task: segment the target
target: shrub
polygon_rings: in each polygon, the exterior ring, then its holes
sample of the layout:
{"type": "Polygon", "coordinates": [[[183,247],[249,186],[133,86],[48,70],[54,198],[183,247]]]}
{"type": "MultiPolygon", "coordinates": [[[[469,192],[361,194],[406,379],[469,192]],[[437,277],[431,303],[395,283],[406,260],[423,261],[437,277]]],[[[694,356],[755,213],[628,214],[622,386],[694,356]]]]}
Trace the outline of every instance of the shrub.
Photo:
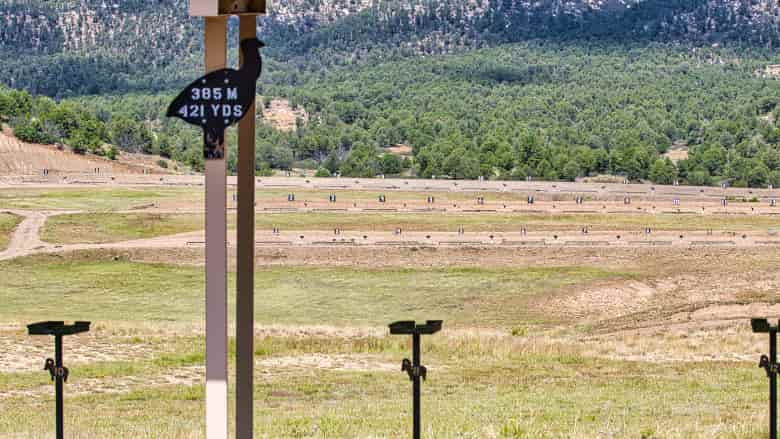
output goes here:
{"type": "Polygon", "coordinates": [[[321,167],[316,171],[315,176],[316,177],[330,177],[332,176],[331,172],[327,169],[323,167],[321,167]]]}

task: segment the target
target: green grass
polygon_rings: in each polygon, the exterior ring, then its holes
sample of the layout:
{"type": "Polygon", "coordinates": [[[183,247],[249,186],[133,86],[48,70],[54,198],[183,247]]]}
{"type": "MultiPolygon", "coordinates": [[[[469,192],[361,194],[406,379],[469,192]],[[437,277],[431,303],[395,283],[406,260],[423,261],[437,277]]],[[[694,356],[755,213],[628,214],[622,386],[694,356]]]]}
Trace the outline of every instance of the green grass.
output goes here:
{"type": "MultiPolygon", "coordinates": [[[[363,371],[258,365],[255,383],[255,437],[273,439],[300,438],[393,438],[409,436],[411,392],[409,380],[400,370],[400,360],[409,356],[409,337],[364,334],[342,337],[338,331],[341,326],[383,327],[397,318],[444,318],[445,332],[424,339],[423,364],[429,366],[429,378],[423,386],[425,438],[578,438],[751,439],[766,436],[766,376],[751,363],[662,363],[609,360],[584,355],[594,348],[581,345],[582,331],[572,322],[534,312],[532,299],[569,292],[594,282],[636,278],[639,274],[580,267],[493,269],[384,269],[281,267],[257,270],[256,304],[258,324],[288,324],[291,331],[255,339],[256,362],[277,358],[331,357],[391,366],[387,370],[371,366],[363,371]],[[515,337],[469,330],[475,326],[508,329],[523,326],[515,337]],[[335,325],[334,331],[296,333],[295,324],[335,325]],[[449,331],[455,327],[465,330],[461,336],[449,331]]],[[[0,262],[1,323],[21,328],[14,336],[18,344],[30,343],[20,324],[43,319],[89,319],[96,323],[92,332],[110,354],[130,356],[122,360],[99,359],[75,364],[65,357],[72,376],[66,387],[66,432],[74,437],[178,438],[203,436],[203,385],[169,384],[166,380],[183,369],[204,364],[202,332],[180,329],[203,321],[203,268],[133,262],[106,250],[60,255],[38,255],[0,262]],[[92,384],[121,390],[117,393],[73,394],[77,386],[92,384]],[[174,332],[164,329],[182,322],[174,332]]],[[[53,388],[45,371],[35,370],[12,373],[0,370],[0,392],[27,390],[32,396],[0,397],[0,437],[52,437],[53,388]]],[[[67,339],[66,351],[79,343],[79,336],[67,339]]]]}
{"type": "Polygon", "coordinates": [[[4,305],[0,310],[0,320],[61,319],[155,321],[178,320],[194,321],[201,317],[203,304],[203,273],[201,268],[178,267],[171,265],[135,263],[124,259],[114,260],[114,253],[102,252],[91,252],[72,255],[47,255],[19,258],[0,263],[4,279],[0,286],[0,292],[4,305]]]}
{"type": "MultiPolygon", "coordinates": [[[[157,187],[119,188],[102,187],[88,188],[17,188],[0,190],[0,208],[41,209],[68,209],[92,211],[127,209],[140,205],[156,202],[174,201],[179,202],[189,202],[192,207],[201,207],[204,199],[204,187],[157,187]]],[[[315,190],[295,188],[285,189],[272,188],[256,190],[256,198],[258,202],[285,201],[288,193],[296,193],[296,200],[326,200],[329,194],[336,193],[341,201],[375,202],[379,194],[384,193],[390,202],[403,201],[425,201],[426,193],[419,192],[372,190],[366,191],[344,190],[315,190]]],[[[437,203],[473,201],[478,194],[474,192],[458,192],[456,193],[436,193],[437,203]]],[[[516,201],[525,200],[526,194],[516,193],[493,193],[489,199],[500,201],[516,201]]],[[[339,184],[335,179],[333,185],[339,184]]]]}
{"type": "Polygon", "coordinates": [[[308,213],[259,213],[256,220],[258,228],[280,227],[284,230],[332,230],[335,226],[347,230],[376,231],[392,231],[396,226],[408,231],[457,231],[460,225],[468,231],[499,232],[518,231],[521,226],[527,226],[534,230],[563,231],[578,231],[584,225],[590,225],[592,231],[603,231],[636,229],[651,227],[656,230],[667,230],[682,231],[711,229],[721,231],[765,230],[780,227],[780,218],[764,216],[683,215],[661,214],[517,214],[477,213],[382,213],[376,212],[356,214],[351,213],[312,212],[308,213]]]}
{"type": "Polygon", "coordinates": [[[0,212],[0,251],[4,250],[8,245],[10,241],[11,235],[16,226],[24,219],[20,216],[12,214],[0,212]]]}
{"type": "MultiPolygon", "coordinates": [[[[297,201],[314,200],[326,201],[330,194],[336,194],[338,202],[365,202],[376,203],[379,195],[384,194],[387,198],[387,202],[391,205],[398,202],[408,202],[425,203],[428,195],[432,195],[436,198],[436,202],[439,207],[445,207],[448,203],[457,202],[475,202],[477,196],[485,194],[475,191],[460,191],[456,192],[444,191],[437,191],[427,192],[423,190],[415,191],[372,189],[368,190],[318,189],[287,188],[283,189],[273,188],[264,188],[256,191],[256,200],[261,201],[274,201],[278,202],[287,201],[287,194],[294,193],[297,201]]],[[[529,192],[490,192],[485,198],[491,201],[521,201],[525,203],[529,192]]],[[[479,187],[480,183],[463,181],[459,184],[464,187],[479,187]]],[[[574,199],[569,195],[559,196],[555,194],[550,194],[551,199],[561,198],[565,200],[574,199]]],[[[334,179],[328,183],[336,186],[347,183],[334,179]]],[[[383,183],[375,181],[378,186],[383,183]]]]}
{"type": "MultiPolygon", "coordinates": [[[[478,339],[454,339],[438,334],[425,339],[422,362],[429,366],[429,376],[423,387],[423,437],[448,438],[599,438],[750,439],[766,436],[765,376],[752,365],[727,363],[660,364],[603,360],[579,356],[574,343],[555,352],[510,348],[510,339],[493,343],[478,339]]],[[[366,371],[320,370],[303,372],[283,367],[270,373],[260,373],[255,380],[255,438],[331,438],[408,437],[411,424],[411,384],[401,371],[366,371]]],[[[203,385],[135,385],[121,393],[66,396],[66,430],[76,437],[108,437],[177,438],[203,435],[203,385]]],[[[0,436],[47,437],[51,435],[52,390],[34,398],[0,398],[0,436]]],[[[72,384],[96,378],[108,384],[142,373],[150,377],[175,371],[159,364],[159,358],[140,359],[132,365],[109,363],[71,366],[72,384]]],[[[392,364],[409,355],[406,337],[386,336],[374,340],[371,349],[356,347],[354,340],[329,337],[329,351],[392,364]]],[[[325,352],[320,344],[312,343],[304,337],[256,339],[257,348],[272,344],[274,357],[325,352]]],[[[202,343],[190,339],[174,348],[182,354],[202,350],[202,343]]],[[[36,385],[46,386],[46,373],[36,372],[36,385]]],[[[0,374],[21,381],[21,374],[0,374]]],[[[255,360],[263,360],[268,354],[260,354],[255,360]]]]}
{"type": "MultiPolygon", "coordinates": [[[[412,318],[445,318],[453,325],[497,326],[509,327],[526,322],[551,318],[532,314],[526,305],[529,299],[559,293],[573,286],[604,280],[624,278],[632,274],[585,267],[499,269],[455,268],[431,269],[364,269],[345,267],[319,268],[278,267],[258,270],[256,274],[257,320],[261,322],[351,325],[383,325],[395,319],[412,318]]],[[[82,252],[74,255],[43,255],[20,258],[0,263],[3,279],[0,288],[3,305],[0,309],[0,321],[59,319],[178,322],[199,321],[203,315],[203,268],[134,262],[115,256],[122,253],[100,252],[82,252]]],[[[230,275],[229,291],[233,291],[234,276],[230,275]]]]}
{"type": "Polygon", "coordinates": [[[575,285],[582,285],[601,280],[625,278],[631,274],[584,267],[560,267],[553,268],[491,269],[462,268],[428,269],[362,269],[344,268],[270,269],[259,271],[256,291],[263,310],[257,317],[260,321],[291,323],[321,323],[343,325],[382,325],[398,319],[418,319],[443,318],[451,325],[466,326],[506,327],[531,321],[553,320],[554,316],[541,316],[528,309],[528,299],[555,294],[575,285]]]}
{"type": "Polygon", "coordinates": [[[167,201],[190,202],[194,205],[203,200],[203,188],[151,188],[147,187],[131,188],[99,188],[68,188],[58,189],[36,188],[21,188],[0,190],[0,208],[39,209],[62,209],[96,211],[101,211],[119,209],[127,209],[156,202],[167,201]]]}
{"type": "Polygon", "coordinates": [[[89,213],[87,214],[70,214],[53,216],[48,218],[41,234],[42,241],[63,244],[88,243],[101,243],[116,242],[135,239],[142,239],[200,230],[204,228],[204,215],[188,214],[164,214],[142,213],[121,214],[103,213],[89,213]]]}
{"type": "MultiPolygon", "coordinates": [[[[430,232],[443,231],[456,232],[462,225],[468,232],[517,232],[523,225],[535,231],[577,231],[584,225],[589,225],[592,232],[605,231],[639,230],[647,226],[659,231],[701,231],[709,229],[716,231],[764,231],[774,228],[780,228],[780,219],[766,216],[677,215],[661,214],[656,215],[546,214],[500,214],[468,213],[443,215],[439,213],[341,213],[304,212],[298,213],[258,213],[256,220],[257,228],[268,230],[276,226],[286,230],[332,230],[337,227],[347,230],[372,231],[393,231],[397,226],[406,231],[421,231],[430,232]]],[[[42,232],[42,240],[59,244],[116,242],[133,239],[149,238],[203,229],[203,216],[198,214],[156,214],[140,213],[93,213],[58,215],[49,218],[42,232]]],[[[230,214],[230,227],[234,226],[235,217],[230,214]]]]}

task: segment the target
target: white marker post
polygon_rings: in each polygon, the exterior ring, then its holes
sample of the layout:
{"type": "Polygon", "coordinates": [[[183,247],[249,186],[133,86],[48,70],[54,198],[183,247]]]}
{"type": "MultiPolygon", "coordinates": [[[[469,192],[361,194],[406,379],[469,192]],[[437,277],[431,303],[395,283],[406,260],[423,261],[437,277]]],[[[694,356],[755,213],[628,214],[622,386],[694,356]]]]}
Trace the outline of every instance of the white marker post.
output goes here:
{"type": "MultiPolygon", "coordinates": [[[[206,209],[206,439],[224,439],[228,438],[227,276],[227,197],[225,156],[207,159],[205,163],[206,209]]],[[[254,171],[255,167],[254,122],[255,104],[253,99],[246,118],[239,123],[237,299],[237,367],[236,434],[239,439],[252,439],[253,406],[254,246],[254,171]]],[[[256,16],[266,12],[266,0],[189,0],[189,16],[204,16],[205,73],[225,68],[227,45],[227,16],[240,15],[240,40],[256,38],[256,16]]],[[[222,143],[217,149],[225,152],[223,134],[222,143]]],[[[204,137],[209,139],[204,127],[204,137]]]]}
{"type": "MultiPolygon", "coordinates": [[[[224,157],[220,159],[209,159],[205,161],[205,177],[206,195],[205,199],[206,221],[205,239],[206,293],[206,438],[211,439],[220,439],[228,437],[227,368],[227,227],[226,161],[224,157]]],[[[224,68],[226,64],[226,43],[227,17],[205,17],[205,68],[207,73],[224,68]]]]}

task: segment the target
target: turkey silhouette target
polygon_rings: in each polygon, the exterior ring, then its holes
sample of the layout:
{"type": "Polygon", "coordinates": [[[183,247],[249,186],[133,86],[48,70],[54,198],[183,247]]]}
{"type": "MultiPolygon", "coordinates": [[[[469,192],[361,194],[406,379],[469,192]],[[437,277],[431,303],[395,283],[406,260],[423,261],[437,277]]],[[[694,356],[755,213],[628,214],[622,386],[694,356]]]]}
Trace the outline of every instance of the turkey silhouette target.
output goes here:
{"type": "Polygon", "coordinates": [[[238,122],[245,116],[255,98],[256,90],[256,81],[260,77],[262,68],[262,59],[258,50],[263,47],[265,43],[253,38],[242,40],[240,45],[244,61],[240,69],[220,69],[207,74],[191,83],[177,96],[168,108],[167,116],[180,118],[185,122],[202,127],[204,134],[204,158],[209,159],[224,159],[224,130],[238,122]]]}

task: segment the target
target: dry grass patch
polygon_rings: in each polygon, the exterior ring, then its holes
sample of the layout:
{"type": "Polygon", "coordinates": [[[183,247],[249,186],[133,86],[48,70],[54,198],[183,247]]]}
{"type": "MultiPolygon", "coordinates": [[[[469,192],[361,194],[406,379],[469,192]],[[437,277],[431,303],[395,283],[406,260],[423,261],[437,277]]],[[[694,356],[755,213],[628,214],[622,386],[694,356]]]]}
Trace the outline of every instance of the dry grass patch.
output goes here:
{"type": "Polygon", "coordinates": [[[43,210],[80,210],[92,212],[99,211],[128,209],[151,205],[156,203],[159,207],[164,207],[168,204],[179,205],[200,206],[204,197],[202,188],[169,188],[157,187],[153,188],[145,187],[133,188],[129,187],[121,188],[99,187],[86,188],[72,187],[74,188],[63,187],[59,188],[17,188],[0,190],[0,208],[9,208],[43,210]]]}
{"type": "Polygon", "coordinates": [[[138,213],[101,213],[56,215],[48,218],[41,234],[41,239],[46,242],[59,244],[100,243],[119,242],[129,240],[150,238],[200,230],[204,228],[204,216],[197,214],[161,214],[140,212],[138,213]]]}
{"type": "Polygon", "coordinates": [[[0,212],[0,251],[4,250],[8,245],[10,241],[12,233],[18,225],[24,219],[20,216],[8,213],[0,212]]]}

